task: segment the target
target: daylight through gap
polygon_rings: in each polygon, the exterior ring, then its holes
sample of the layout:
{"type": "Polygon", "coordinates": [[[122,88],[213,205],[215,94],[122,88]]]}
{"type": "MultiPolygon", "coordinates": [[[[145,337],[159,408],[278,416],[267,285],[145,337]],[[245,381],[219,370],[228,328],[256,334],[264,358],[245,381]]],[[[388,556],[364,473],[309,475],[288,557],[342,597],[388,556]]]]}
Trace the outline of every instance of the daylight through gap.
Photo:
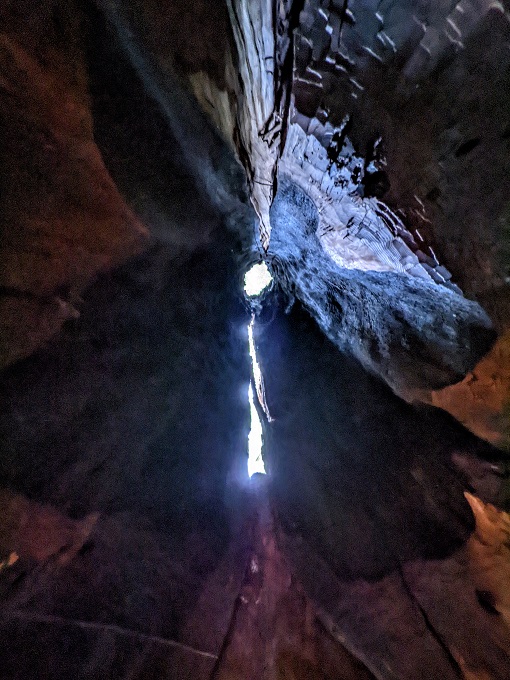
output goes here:
{"type": "MultiPolygon", "coordinates": [[[[268,419],[271,420],[265,402],[262,374],[257,360],[254,339],[255,314],[252,314],[251,320],[248,326],[249,351],[252,364],[252,378],[249,385],[248,394],[250,409],[250,431],[248,437],[248,473],[250,477],[256,473],[266,474],[265,468],[262,456],[263,436],[262,423],[255,404],[255,394],[268,419]]],[[[273,280],[264,262],[253,266],[245,275],[245,294],[250,298],[258,297],[262,292],[273,280]]]]}

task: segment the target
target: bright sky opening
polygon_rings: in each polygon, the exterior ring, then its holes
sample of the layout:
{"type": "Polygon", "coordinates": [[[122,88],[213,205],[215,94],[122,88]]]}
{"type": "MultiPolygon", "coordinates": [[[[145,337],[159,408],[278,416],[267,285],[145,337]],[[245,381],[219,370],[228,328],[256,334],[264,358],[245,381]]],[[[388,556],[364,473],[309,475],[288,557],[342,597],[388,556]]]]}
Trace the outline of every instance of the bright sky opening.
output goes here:
{"type": "Polygon", "coordinates": [[[264,262],[254,265],[246,272],[244,280],[244,288],[245,294],[249,297],[254,297],[260,295],[265,288],[271,284],[272,277],[265,263],[264,262]]]}

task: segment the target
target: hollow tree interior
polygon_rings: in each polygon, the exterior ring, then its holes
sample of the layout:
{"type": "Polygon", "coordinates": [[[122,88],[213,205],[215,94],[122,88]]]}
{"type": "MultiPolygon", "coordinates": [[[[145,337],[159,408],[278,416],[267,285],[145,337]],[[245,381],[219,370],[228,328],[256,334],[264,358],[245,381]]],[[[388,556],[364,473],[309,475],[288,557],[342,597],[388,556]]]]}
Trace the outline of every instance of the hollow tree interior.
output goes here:
{"type": "Polygon", "coordinates": [[[506,0],[2,0],[0,15],[0,680],[509,680],[510,676],[510,2],[506,0]]]}

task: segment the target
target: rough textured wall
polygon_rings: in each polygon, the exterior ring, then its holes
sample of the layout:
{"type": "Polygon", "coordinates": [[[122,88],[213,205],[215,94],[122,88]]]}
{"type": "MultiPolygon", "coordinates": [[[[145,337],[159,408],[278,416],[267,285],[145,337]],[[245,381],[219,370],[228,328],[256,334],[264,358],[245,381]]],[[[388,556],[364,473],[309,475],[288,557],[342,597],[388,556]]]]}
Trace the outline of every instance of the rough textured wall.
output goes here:
{"type": "Polygon", "coordinates": [[[508,446],[508,258],[509,130],[510,54],[508,50],[510,19],[508,2],[463,2],[417,3],[391,0],[377,3],[306,0],[301,16],[296,43],[296,74],[294,88],[297,121],[312,135],[332,124],[348,135],[358,153],[366,159],[359,176],[361,191],[375,191],[394,209],[420,245],[426,264],[431,265],[436,258],[452,273],[454,282],[469,296],[476,295],[503,335],[486,362],[482,362],[458,387],[450,387],[444,392],[420,397],[449,411],[477,433],[502,446],[508,446]]]}
{"type": "Polygon", "coordinates": [[[277,526],[272,505],[268,497],[266,479],[260,476],[253,479],[252,486],[257,502],[252,531],[251,553],[223,653],[212,680],[238,680],[242,679],[279,680],[370,680],[373,676],[360,661],[355,658],[331,635],[322,622],[316,606],[305,593],[279,543],[277,526]]]}
{"type": "Polygon", "coordinates": [[[271,266],[287,293],[298,298],[315,318],[323,331],[340,349],[358,358],[366,368],[379,375],[398,393],[407,394],[419,387],[437,387],[459,380],[491,346],[495,336],[490,321],[479,305],[429,281],[399,273],[348,270],[338,267],[321,246],[317,236],[318,214],[315,205],[307,194],[287,177],[280,177],[279,188],[271,213],[273,231],[270,252],[271,266]]]}
{"type": "MultiPolygon", "coordinates": [[[[263,132],[259,127],[267,107],[255,93],[259,88],[269,93],[272,86],[261,76],[253,84],[245,83],[240,78],[231,26],[227,21],[226,3],[194,3],[176,11],[145,3],[117,0],[100,0],[97,4],[101,17],[105,17],[112,37],[130,62],[144,86],[164,113],[177,143],[185,153],[187,165],[191,168],[200,189],[215,207],[233,222],[246,221],[251,215],[245,204],[245,181],[253,189],[257,170],[250,162],[251,147],[255,147],[255,155],[267,164],[262,174],[272,176],[272,162],[266,142],[259,139],[263,132]],[[203,35],[199,27],[206,24],[206,33],[215,35],[217,44],[208,54],[201,45],[203,35]],[[205,106],[215,124],[210,126],[197,107],[194,94],[205,106]],[[237,151],[246,173],[232,155],[225,154],[225,140],[237,151]],[[251,118],[258,120],[253,129],[240,131],[238,118],[251,125],[251,118]],[[247,104],[246,92],[253,89],[257,110],[247,104]],[[192,26],[196,27],[189,42],[181,38],[192,26]],[[180,33],[181,39],[173,41],[167,39],[169,25],[171,34],[180,33]],[[250,147],[242,153],[243,145],[250,147]]],[[[271,31],[267,24],[269,4],[265,4],[260,16],[252,17],[258,27],[255,31],[247,19],[245,23],[256,48],[263,33],[266,44],[271,31]]],[[[259,195],[262,199],[263,206],[253,201],[259,216],[267,212],[266,186],[259,195]]],[[[254,9],[245,5],[244,10],[247,15],[254,9]]],[[[250,233],[249,244],[254,241],[250,233]]]]}
{"type": "MultiPolygon", "coordinates": [[[[420,678],[508,677],[508,516],[485,502],[505,503],[504,470],[497,453],[436,411],[414,411],[337,349],[348,350],[401,392],[408,386],[436,386],[459,378],[489,346],[494,334],[477,304],[436,286],[389,273],[340,272],[320,244],[314,206],[284,181],[274,209],[272,265],[289,298],[299,297],[337,345],[331,344],[303,310],[284,316],[275,298],[259,340],[274,423],[267,427],[271,498],[244,493],[248,367],[245,327],[249,315],[240,299],[241,265],[253,257],[256,230],[241,168],[199,110],[183,78],[222,108],[214,119],[232,126],[241,84],[231,90],[221,78],[236,61],[226,53],[224,4],[102,1],[78,11],[72,4],[9,4],[2,8],[2,114],[5,124],[7,246],[20,234],[31,244],[40,236],[30,219],[43,214],[50,266],[23,266],[27,287],[47,281],[51,318],[46,327],[31,310],[11,323],[11,349],[19,329],[33,324],[39,331],[14,359],[32,352],[70,316],[59,338],[2,374],[1,396],[7,405],[0,417],[0,595],[2,599],[0,662],[5,678],[134,677],[298,679],[347,677],[420,678]],[[145,240],[146,253],[117,268],[145,240]],[[113,269],[82,295],[96,272],[113,269]],[[58,257],[63,234],[72,238],[65,256],[58,257]]],[[[308,80],[330,80],[319,116],[330,106],[340,122],[348,109],[357,159],[374,159],[374,134],[383,134],[392,169],[385,177],[361,166],[356,192],[400,202],[412,226],[428,223],[424,200],[408,201],[433,155],[432,174],[441,168],[448,218],[444,233],[429,227],[426,238],[447,239],[464,263],[464,244],[452,220],[464,199],[470,211],[477,199],[483,227],[506,191],[504,151],[508,134],[494,132],[507,113],[496,91],[506,83],[506,61],[497,55],[506,34],[506,15],[497,7],[472,28],[467,51],[436,62],[427,87],[410,93],[400,82],[416,77],[396,59],[382,75],[365,61],[378,58],[358,45],[381,24],[374,8],[333,2],[295,16],[273,16],[279,55],[290,54],[288,29],[299,21],[314,64],[308,80]],[[433,122],[446,116],[453,92],[465,114],[464,88],[482,81],[475,61],[499,74],[476,113],[488,120],[488,147],[474,137],[450,138],[433,122]],[[334,57],[336,79],[321,77],[332,65],[326,51],[354,24],[350,45],[358,61],[348,66],[334,57]],[[488,148],[496,153],[490,174],[471,192],[488,148]],[[368,92],[363,108],[352,94],[368,92]],[[494,28],[494,50],[484,49],[494,28]],[[362,71],[371,88],[352,75],[362,71]]],[[[384,19],[396,23],[403,34],[417,23],[409,14],[410,3],[391,3],[384,19]]],[[[482,290],[487,271],[485,260],[466,269],[467,290],[482,290]]],[[[418,9],[436,29],[453,7],[418,9]]],[[[483,228],[480,239],[465,221],[462,230],[481,252],[493,237],[483,228]]],[[[298,48],[296,103],[304,112],[301,71],[307,64],[298,48]]],[[[22,311],[26,293],[8,285],[1,292],[22,311]]],[[[427,187],[427,200],[442,207],[440,186],[427,187]]],[[[278,121],[269,128],[261,144],[278,143],[278,121]]],[[[391,56],[394,33],[376,30],[391,56]]],[[[289,76],[289,62],[276,65],[289,76]]],[[[447,262],[459,278],[460,266],[447,262]]]]}
{"type": "MultiPolygon", "coordinates": [[[[195,109],[193,136],[176,138],[187,109],[173,120],[163,102],[154,98],[139,71],[131,65],[99,15],[89,7],[84,30],[94,136],[117,187],[151,234],[146,253],[99,279],[77,302],[82,315],[66,324],[58,338],[2,374],[0,396],[6,406],[0,419],[0,597],[2,601],[0,660],[1,676],[6,678],[177,678],[231,678],[236,669],[248,668],[258,680],[278,680],[282,675],[299,678],[303,667],[308,677],[371,677],[316,620],[315,607],[305,595],[276,546],[272,524],[256,519],[265,502],[247,491],[248,380],[249,376],[246,327],[249,316],[241,297],[240,263],[250,256],[255,220],[247,207],[242,174],[195,109]],[[206,166],[193,178],[198,157],[228,169],[228,192],[206,166]],[[259,656],[251,654],[261,630],[267,638],[259,656]],[[252,560],[259,560],[260,570],[253,578],[252,560]]],[[[179,110],[182,94],[175,90],[173,104],[179,110]]]]}
{"type": "Polygon", "coordinates": [[[440,390],[421,395],[421,399],[449,412],[478,436],[483,438],[500,447],[508,450],[510,442],[510,340],[508,331],[498,339],[494,347],[461,382],[440,390]]]}
{"type": "Polygon", "coordinates": [[[151,232],[151,246],[146,253],[101,279],[84,294],[81,317],[67,324],[62,335],[47,348],[2,375],[2,400],[7,406],[2,415],[0,476],[3,494],[2,558],[16,552],[20,559],[2,572],[2,667],[6,677],[162,677],[209,677],[216,662],[243,577],[249,533],[239,534],[243,519],[240,489],[232,484],[245,476],[248,405],[244,398],[249,372],[245,333],[248,316],[240,297],[238,266],[241,242],[226,228],[221,214],[200,193],[164,116],[112,44],[99,31],[89,49],[95,132],[112,175],[151,232]]]}
{"type": "MultiPolygon", "coordinates": [[[[150,231],[151,243],[147,253],[109,275],[105,275],[76,302],[82,315],[66,324],[59,338],[31,358],[17,364],[2,374],[1,470],[2,526],[0,531],[2,619],[1,673],[5,678],[136,677],[209,677],[219,652],[242,579],[247,553],[247,533],[237,540],[244,515],[229,479],[245,475],[248,405],[244,398],[249,372],[244,333],[247,316],[239,296],[239,240],[226,230],[222,215],[198,189],[165,117],[115,48],[102,23],[86,24],[95,17],[92,10],[82,24],[92,103],[87,102],[87,135],[98,140],[115,181],[150,231]]],[[[17,184],[7,177],[10,191],[26,191],[31,181],[49,182],[46,198],[54,213],[75,216],[73,195],[66,190],[75,170],[64,164],[59,184],[50,167],[44,166],[38,176],[34,168],[17,184]]],[[[92,216],[82,230],[105,259],[112,244],[108,225],[91,219],[103,204],[91,189],[82,201],[92,216]]],[[[67,79],[63,76],[53,113],[58,124],[68,124],[68,115],[60,116],[67,79]]],[[[48,253],[59,243],[54,222],[48,225],[48,253]]],[[[29,25],[29,11],[16,20],[30,35],[43,29],[29,25]]],[[[109,197],[112,210],[125,205],[116,189],[109,197]]],[[[13,204],[20,219],[31,208],[30,202],[13,204]]],[[[29,273],[43,279],[54,270],[33,268],[29,273]]],[[[28,160],[41,151],[38,138],[27,154],[28,160]]],[[[80,136],[69,142],[72,153],[82,149],[80,136]]],[[[87,157],[82,154],[76,171],[87,171],[87,157]]],[[[14,167],[18,147],[8,150],[14,167]]],[[[87,174],[86,189],[98,179],[87,174]]],[[[243,184],[231,182],[242,198],[243,184]]]]}
{"type": "MultiPolygon", "coordinates": [[[[378,677],[419,679],[473,677],[507,678],[509,665],[510,639],[507,626],[505,585],[508,581],[508,554],[482,548],[484,540],[470,538],[474,520],[462,490],[469,489],[487,500],[497,500],[500,483],[494,449],[476,439],[441,411],[411,408],[327,340],[309,315],[296,304],[288,316],[268,305],[256,326],[256,342],[265,379],[266,398],[273,421],[266,425],[266,464],[270,475],[271,495],[281,526],[280,541],[309,594],[320,607],[324,624],[378,677]]],[[[492,517],[494,540],[504,540],[506,521],[492,517]]],[[[479,503],[479,519],[484,524],[483,504],[479,503]]]]}
{"type": "Polygon", "coordinates": [[[381,137],[386,159],[385,171],[389,179],[386,197],[392,206],[403,211],[411,227],[421,229],[465,292],[479,292],[500,284],[506,271],[499,258],[502,239],[506,242],[504,219],[509,188],[508,105],[510,56],[507,49],[510,27],[507,3],[417,3],[391,0],[380,3],[348,2],[322,2],[307,0],[301,18],[297,47],[296,108],[310,117],[325,110],[337,125],[349,114],[349,134],[360,154],[370,157],[377,139],[381,137]]]}
{"type": "Polygon", "coordinates": [[[0,10],[0,116],[2,131],[0,158],[2,169],[1,213],[0,334],[0,365],[5,366],[29,354],[58,331],[65,320],[77,316],[80,294],[98,272],[109,270],[142,249],[147,239],[147,231],[124,202],[103,163],[101,155],[94,141],[88,89],[88,75],[83,42],[83,15],[75,4],[48,0],[38,4],[37,12],[31,3],[6,2],[0,10]]]}
{"type": "Polygon", "coordinates": [[[3,677],[127,677],[131,672],[137,677],[208,677],[223,640],[244,567],[243,541],[230,548],[242,522],[236,478],[246,474],[244,466],[248,423],[247,401],[242,399],[248,379],[248,363],[242,330],[247,318],[238,296],[236,275],[229,244],[217,235],[215,246],[181,258],[167,246],[157,244],[147,254],[98,282],[87,294],[81,318],[69,325],[57,343],[8,371],[2,378],[2,396],[8,406],[1,416],[0,486],[18,495],[16,503],[29,503],[30,514],[16,514],[10,495],[2,495],[3,516],[12,518],[13,527],[3,525],[0,539],[2,556],[16,551],[20,559],[2,578],[1,660],[3,677]],[[53,539],[42,554],[37,548],[58,512],[64,529],[74,517],[89,527],[73,541],[53,539]],[[200,654],[164,642],[167,638],[199,649],[200,654]],[[58,651],[63,639],[70,639],[78,651],[58,651]],[[26,644],[33,634],[41,637],[41,645],[26,644]],[[135,639],[138,644],[127,654],[122,650],[135,639]],[[66,620],[98,624],[86,627],[66,620]],[[231,578],[231,587],[225,587],[224,578],[231,578]]]}

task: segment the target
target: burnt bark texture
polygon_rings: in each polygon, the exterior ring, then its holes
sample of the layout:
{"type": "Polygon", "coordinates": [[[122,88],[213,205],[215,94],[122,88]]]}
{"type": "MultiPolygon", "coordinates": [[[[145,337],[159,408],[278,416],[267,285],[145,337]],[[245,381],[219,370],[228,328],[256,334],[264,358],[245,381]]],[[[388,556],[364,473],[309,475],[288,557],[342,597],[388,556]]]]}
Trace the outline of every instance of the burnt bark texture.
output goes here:
{"type": "MultiPolygon", "coordinates": [[[[452,678],[505,680],[509,677],[510,535],[503,453],[477,438],[442,411],[402,401],[438,388],[462,379],[493,344],[496,332],[480,301],[493,313],[498,331],[506,330],[505,200],[508,189],[508,17],[504,5],[427,3],[296,2],[105,0],[6,1],[0,6],[0,334],[0,677],[4,680],[157,680],[448,680],[452,678]],[[252,313],[271,421],[262,414],[268,480],[247,477],[249,355],[246,329],[252,313]],[[241,291],[246,267],[264,256],[275,277],[273,287],[252,306],[241,291]]],[[[503,370],[488,359],[483,374],[495,382],[503,370]]]]}

